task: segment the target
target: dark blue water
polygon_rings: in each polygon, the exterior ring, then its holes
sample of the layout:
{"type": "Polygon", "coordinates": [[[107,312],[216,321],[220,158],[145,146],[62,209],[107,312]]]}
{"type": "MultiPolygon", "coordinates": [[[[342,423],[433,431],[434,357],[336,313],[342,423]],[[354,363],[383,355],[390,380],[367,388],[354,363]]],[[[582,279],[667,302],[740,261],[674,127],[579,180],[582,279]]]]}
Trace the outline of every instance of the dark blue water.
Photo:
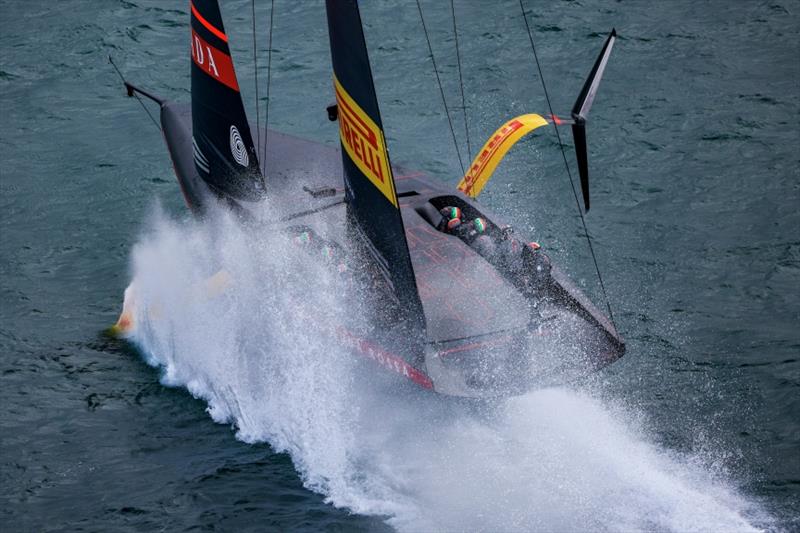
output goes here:
{"type": "MultiPolygon", "coordinates": [[[[526,2],[554,111],[568,111],[607,31],[614,25],[620,35],[588,125],[593,204],[587,220],[617,322],[630,347],[624,359],[591,379],[533,393],[480,410],[393,388],[351,371],[343,351],[306,335],[303,320],[348,311],[347,304],[311,266],[311,284],[291,283],[292,256],[269,236],[250,236],[229,222],[213,228],[188,218],[159,133],[135,100],[128,99],[107,59],[109,52],[129,78],[168,98],[188,100],[188,9],[185,1],[0,2],[0,406],[0,519],[8,531],[196,529],[419,530],[794,530],[800,528],[800,155],[800,2],[526,2]],[[101,334],[119,314],[123,291],[134,278],[160,306],[160,319],[129,344],[101,334]],[[192,280],[201,279],[213,261],[236,272],[238,283],[221,301],[191,297],[192,280]]],[[[414,3],[374,2],[362,8],[391,157],[455,185],[460,170],[414,3]]],[[[517,2],[455,2],[472,152],[498,125],[518,113],[548,111],[517,2]]],[[[481,199],[533,234],[589,293],[602,301],[557,143],[551,132],[521,142],[505,161],[481,199]]],[[[324,9],[320,3],[276,1],[269,126],[325,143],[338,142],[323,109],[332,99],[324,9]]],[[[421,2],[449,105],[461,105],[449,2],[421,2]]],[[[248,111],[255,116],[250,2],[222,3],[248,111]]],[[[268,6],[256,8],[261,123],[264,119],[268,6]]],[[[467,151],[462,115],[453,115],[460,150],[467,151]]]]}

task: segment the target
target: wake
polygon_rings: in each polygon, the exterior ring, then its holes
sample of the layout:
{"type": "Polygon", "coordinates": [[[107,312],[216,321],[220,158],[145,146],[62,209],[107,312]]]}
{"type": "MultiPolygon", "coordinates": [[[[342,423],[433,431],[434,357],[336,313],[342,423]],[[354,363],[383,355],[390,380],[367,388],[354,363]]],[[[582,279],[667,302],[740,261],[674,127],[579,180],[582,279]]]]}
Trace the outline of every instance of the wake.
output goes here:
{"type": "Polygon", "coordinates": [[[215,421],[236,424],[236,437],[246,442],[268,442],[275,450],[289,453],[306,487],[324,495],[331,504],[365,515],[382,515],[398,530],[489,531],[642,530],[690,531],[759,531],[748,519],[761,512],[726,481],[694,461],[653,445],[627,414],[585,392],[563,388],[546,389],[491,404],[467,404],[396,384],[375,366],[340,348],[330,334],[344,315],[370,327],[357,295],[344,293],[334,274],[278,231],[247,231],[221,213],[210,223],[175,223],[158,214],[135,248],[132,261],[136,327],[130,335],[152,365],[162,367],[164,384],[183,387],[208,403],[208,412],[215,421]]]}

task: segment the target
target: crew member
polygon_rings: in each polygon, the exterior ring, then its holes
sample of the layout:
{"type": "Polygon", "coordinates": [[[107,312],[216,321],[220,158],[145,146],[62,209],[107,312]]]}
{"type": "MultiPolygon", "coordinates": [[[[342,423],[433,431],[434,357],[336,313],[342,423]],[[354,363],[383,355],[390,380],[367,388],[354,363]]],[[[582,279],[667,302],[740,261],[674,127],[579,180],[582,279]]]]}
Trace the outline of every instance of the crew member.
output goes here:
{"type": "Polygon", "coordinates": [[[487,259],[493,260],[497,252],[497,246],[494,239],[486,233],[487,229],[487,220],[481,217],[477,217],[468,223],[463,225],[467,227],[462,232],[462,239],[476,250],[481,255],[487,259]]]}
{"type": "Polygon", "coordinates": [[[456,229],[462,224],[462,212],[460,208],[448,206],[439,210],[443,218],[437,228],[441,231],[448,233],[454,233],[456,229]]]}
{"type": "Polygon", "coordinates": [[[495,249],[495,245],[492,238],[486,234],[487,222],[484,218],[478,217],[468,221],[464,221],[463,213],[460,208],[452,206],[448,206],[441,209],[442,220],[437,228],[441,231],[452,234],[460,238],[469,245],[475,247],[478,252],[487,258],[493,254],[495,249]]]}
{"type": "Polygon", "coordinates": [[[540,251],[541,246],[537,242],[524,243],[514,237],[512,226],[505,226],[499,229],[499,237],[487,234],[488,224],[485,218],[479,217],[464,222],[463,211],[457,207],[448,206],[440,210],[443,219],[438,226],[440,230],[457,236],[473,248],[482,256],[495,265],[501,265],[511,273],[513,277],[521,281],[529,287],[540,286],[549,279],[551,268],[550,261],[546,254],[540,251]]]}

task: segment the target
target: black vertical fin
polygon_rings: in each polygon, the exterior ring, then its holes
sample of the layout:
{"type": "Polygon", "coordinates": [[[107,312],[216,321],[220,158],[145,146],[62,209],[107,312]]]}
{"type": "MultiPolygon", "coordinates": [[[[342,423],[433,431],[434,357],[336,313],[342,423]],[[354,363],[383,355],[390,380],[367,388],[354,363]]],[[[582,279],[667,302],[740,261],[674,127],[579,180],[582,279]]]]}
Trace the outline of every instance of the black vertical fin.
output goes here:
{"type": "Polygon", "coordinates": [[[585,120],[581,119],[575,119],[572,130],[578,168],[585,209],[587,213],[590,208],[589,180],[588,171],[588,159],[586,133],[585,120]]]}
{"type": "Polygon", "coordinates": [[[257,200],[264,195],[264,182],[260,172],[256,151],[243,105],[225,30],[217,0],[190,0],[191,16],[191,48],[192,64],[191,68],[193,151],[195,166],[200,176],[219,194],[239,200],[257,200]]]}
{"type": "Polygon", "coordinates": [[[420,333],[424,333],[424,316],[409,252],[380,115],[357,0],[326,0],[326,6],[336,95],[347,203],[350,220],[361,235],[406,315],[407,321],[420,333]]]}
{"type": "Polygon", "coordinates": [[[590,206],[587,145],[586,147],[586,119],[595,97],[617,35],[613,28],[602,48],[600,53],[572,109],[572,117],[574,121],[572,129],[585,208],[588,213],[590,206]]]}

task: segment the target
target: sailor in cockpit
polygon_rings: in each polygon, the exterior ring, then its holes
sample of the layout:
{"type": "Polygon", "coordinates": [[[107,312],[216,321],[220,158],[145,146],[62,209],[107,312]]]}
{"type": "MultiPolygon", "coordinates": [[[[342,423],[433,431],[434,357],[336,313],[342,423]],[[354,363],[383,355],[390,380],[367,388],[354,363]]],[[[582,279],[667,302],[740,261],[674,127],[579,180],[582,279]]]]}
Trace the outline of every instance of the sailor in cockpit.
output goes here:
{"type": "Polygon", "coordinates": [[[440,210],[442,218],[438,226],[439,230],[456,236],[474,249],[489,262],[509,272],[512,276],[527,285],[533,284],[538,285],[549,277],[551,266],[549,258],[540,250],[541,246],[537,242],[523,243],[513,236],[513,228],[509,225],[490,232],[485,218],[479,217],[465,221],[462,209],[452,206],[448,206],[440,210]]]}

